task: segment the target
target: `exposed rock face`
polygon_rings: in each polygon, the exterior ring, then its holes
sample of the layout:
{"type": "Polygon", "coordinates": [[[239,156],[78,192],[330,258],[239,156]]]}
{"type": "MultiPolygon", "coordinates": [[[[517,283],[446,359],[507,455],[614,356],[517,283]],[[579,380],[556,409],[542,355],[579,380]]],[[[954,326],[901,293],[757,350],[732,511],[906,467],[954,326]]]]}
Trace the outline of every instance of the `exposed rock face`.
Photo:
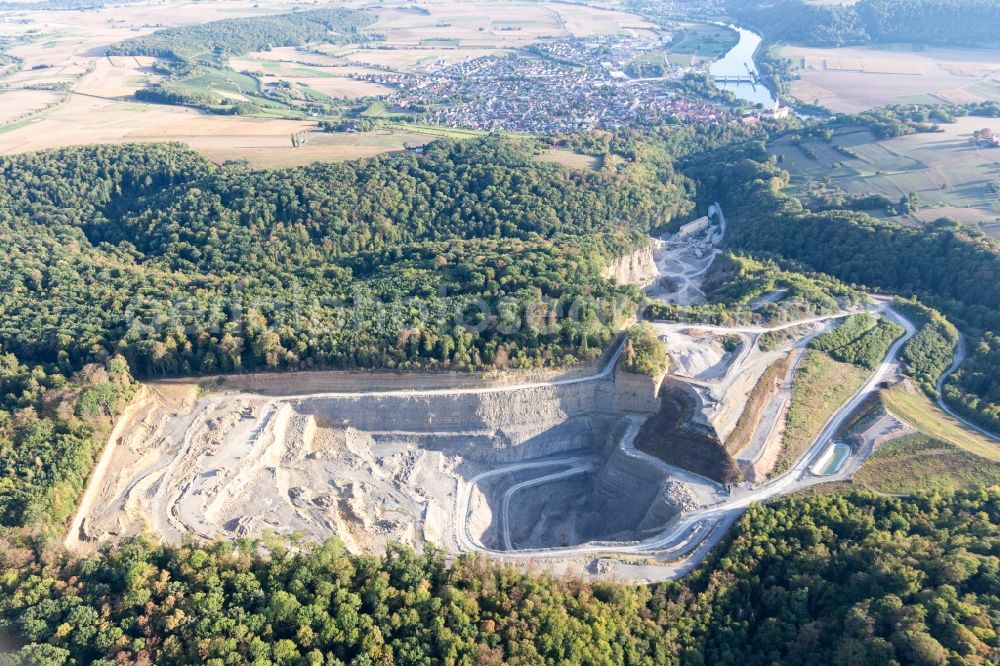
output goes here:
{"type": "Polygon", "coordinates": [[[368,433],[376,444],[405,443],[423,450],[442,451],[485,462],[511,462],[590,447],[595,418],[609,414],[615,404],[616,385],[608,381],[591,381],[561,386],[544,386],[512,392],[497,392],[477,394],[323,398],[294,401],[295,410],[314,415],[319,422],[334,428],[345,428],[368,433]]]}
{"type": "Polygon", "coordinates": [[[767,368],[767,364],[761,363],[737,374],[725,389],[715,389],[709,394],[712,400],[706,416],[720,439],[724,442],[729,437],[745,407],[747,398],[767,368]]]}
{"type": "MultiPolygon", "coordinates": [[[[203,396],[189,409],[175,410],[164,404],[119,447],[114,460],[121,462],[101,486],[102,499],[88,515],[87,537],[94,540],[149,530],[172,542],[190,533],[206,538],[231,538],[270,531],[324,538],[337,535],[354,552],[381,552],[389,542],[401,541],[419,548],[428,543],[454,548],[457,529],[466,529],[482,542],[504,547],[497,516],[508,504],[515,546],[551,547],[594,539],[631,539],[654,503],[661,502],[664,475],[657,467],[625,455],[618,448],[633,417],[655,405],[657,381],[645,376],[620,375],[507,390],[328,395],[275,398],[236,393],[203,396]],[[520,482],[582,463],[581,472],[535,487],[529,483],[504,500],[506,491],[520,482]],[[526,465],[524,472],[514,471],[482,485],[472,484],[479,474],[505,465],[526,465]],[[471,483],[473,494],[467,513],[456,501],[471,483]],[[558,456],[569,463],[549,463],[558,456]]],[[[651,524],[661,527],[672,511],[660,509],[651,524]]]]}
{"type": "Polygon", "coordinates": [[[659,278],[659,272],[655,260],[655,254],[661,241],[653,240],[650,244],[618,259],[611,263],[606,272],[607,278],[615,277],[621,284],[633,283],[646,288],[659,278]]]}
{"type": "Polygon", "coordinates": [[[615,375],[614,409],[618,412],[626,412],[651,414],[656,412],[660,409],[659,396],[659,391],[663,376],[652,377],[619,371],[615,375]]]}

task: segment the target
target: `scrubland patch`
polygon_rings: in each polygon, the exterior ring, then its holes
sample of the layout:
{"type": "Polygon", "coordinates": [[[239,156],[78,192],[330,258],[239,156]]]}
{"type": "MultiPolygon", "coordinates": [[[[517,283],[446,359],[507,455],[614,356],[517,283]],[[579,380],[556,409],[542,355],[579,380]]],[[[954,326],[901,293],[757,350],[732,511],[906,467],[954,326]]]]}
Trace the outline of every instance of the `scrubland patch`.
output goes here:
{"type": "Polygon", "coordinates": [[[780,454],[772,474],[777,475],[787,471],[805,452],[822,430],[826,423],[842,405],[861,388],[867,375],[865,371],[851,364],[838,362],[825,353],[814,350],[807,350],[794,375],[791,400],[786,419],[785,433],[780,454]]]}

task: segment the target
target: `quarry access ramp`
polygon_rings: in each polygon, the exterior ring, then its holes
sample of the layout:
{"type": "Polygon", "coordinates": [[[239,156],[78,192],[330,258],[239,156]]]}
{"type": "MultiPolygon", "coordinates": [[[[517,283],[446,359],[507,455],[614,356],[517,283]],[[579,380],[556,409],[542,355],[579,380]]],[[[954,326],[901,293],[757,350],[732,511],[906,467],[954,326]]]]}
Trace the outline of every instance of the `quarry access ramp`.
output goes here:
{"type": "MultiPolygon", "coordinates": [[[[837,474],[821,477],[811,474],[809,468],[853,412],[884,380],[898,360],[900,349],[917,333],[914,324],[893,309],[888,298],[875,297],[878,310],[904,327],[904,334],[895,340],[863,386],[831,417],[809,448],[790,470],[769,482],[745,492],[740,492],[714,505],[683,513],[662,532],[651,538],[636,542],[590,543],[562,548],[528,549],[512,551],[487,548],[473,539],[468,529],[469,504],[473,486],[491,476],[507,473],[530,466],[536,468],[559,466],[572,468],[579,461],[551,460],[490,470],[471,480],[460,499],[460,507],[457,515],[463,522],[459,529],[460,551],[486,553],[492,556],[514,561],[609,556],[641,557],[662,562],[658,573],[663,579],[674,578],[690,571],[724,536],[727,530],[750,505],[799,491],[813,485],[847,478],[863,460],[855,458],[837,474]]],[[[705,327],[728,332],[764,332],[844,316],[849,313],[842,313],[771,327],[705,327]]],[[[638,432],[639,423],[634,421],[623,437],[620,446],[627,451],[638,432]]]]}

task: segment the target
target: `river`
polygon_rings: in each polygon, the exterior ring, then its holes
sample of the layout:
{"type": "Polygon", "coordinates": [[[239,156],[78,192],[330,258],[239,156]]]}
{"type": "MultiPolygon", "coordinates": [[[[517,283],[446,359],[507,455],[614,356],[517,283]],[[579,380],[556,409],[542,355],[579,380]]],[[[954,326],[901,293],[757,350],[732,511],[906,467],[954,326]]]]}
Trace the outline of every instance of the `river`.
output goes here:
{"type": "MultiPolygon", "coordinates": [[[[710,65],[710,72],[714,77],[733,76],[746,77],[752,73],[755,78],[759,74],[753,57],[762,41],[762,37],[750,30],[731,25],[726,26],[737,32],[740,38],[738,44],[731,49],[723,58],[710,65]]],[[[737,83],[716,83],[717,87],[733,92],[736,96],[752,103],[759,103],[767,107],[772,107],[776,101],[770,90],[764,84],[747,82],[737,83]]]]}

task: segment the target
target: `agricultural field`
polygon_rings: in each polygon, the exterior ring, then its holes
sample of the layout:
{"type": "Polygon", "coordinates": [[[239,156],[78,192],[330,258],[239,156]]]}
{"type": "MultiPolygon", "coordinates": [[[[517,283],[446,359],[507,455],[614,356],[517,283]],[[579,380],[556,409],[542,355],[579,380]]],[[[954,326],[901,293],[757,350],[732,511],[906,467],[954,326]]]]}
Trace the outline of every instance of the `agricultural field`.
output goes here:
{"type": "Polygon", "coordinates": [[[524,46],[542,38],[582,37],[605,34],[616,34],[623,31],[635,34],[649,33],[655,27],[641,18],[623,11],[557,3],[506,2],[463,2],[455,0],[430,4],[389,7],[377,11],[379,19],[372,27],[372,32],[384,35],[384,46],[391,48],[509,48],[524,46]]]}
{"type": "Polygon", "coordinates": [[[24,89],[14,89],[12,90],[0,90],[0,123],[14,122],[59,103],[62,98],[61,94],[55,91],[24,89]]]}
{"type": "Polygon", "coordinates": [[[683,23],[678,25],[667,55],[668,62],[682,66],[691,66],[703,62],[721,57],[738,42],[738,36],[733,30],[717,25],[692,23],[683,23]]]}
{"type": "Polygon", "coordinates": [[[897,103],[953,103],[957,104],[1000,100],[1000,53],[994,50],[923,47],[907,49],[897,46],[892,49],[873,47],[816,48],[789,46],[780,50],[781,56],[792,60],[802,78],[792,84],[791,92],[794,97],[809,103],[817,102],[836,112],[855,113],[878,106],[897,103]]]}
{"type": "MultiPolygon", "coordinates": [[[[109,45],[164,28],[232,18],[288,12],[301,6],[289,0],[225,0],[208,4],[171,0],[158,4],[109,7],[79,12],[36,11],[29,8],[6,14],[0,35],[14,40],[9,52],[24,61],[20,70],[4,76],[0,117],[0,155],[70,145],[86,137],[88,142],[181,141],[216,160],[245,159],[265,167],[362,157],[423,143],[442,133],[408,126],[386,126],[377,133],[318,137],[318,132],[298,148],[291,147],[290,135],[311,129],[316,122],[309,102],[334,103],[387,95],[392,89],[378,82],[359,80],[355,77],[388,72],[419,73],[489,55],[510,53],[540,39],[611,34],[653,35],[653,25],[623,9],[623,3],[609,2],[609,9],[556,3],[435,1],[420,4],[397,2],[367,8],[377,14],[377,21],[366,30],[379,40],[352,44],[310,44],[249,53],[229,60],[210,58],[215,66],[201,65],[192,75],[170,81],[171,91],[213,101],[213,110],[224,110],[237,103],[252,102],[254,118],[203,113],[184,107],[140,102],[132,96],[139,90],[166,81],[155,69],[152,56],[106,56],[109,45]],[[260,97],[268,90],[287,90],[289,102],[260,97]],[[69,87],[68,98],[62,92],[25,89],[44,85],[69,87]]],[[[361,8],[366,3],[345,1],[344,7],[361,8]]],[[[575,165],[588,168],[578,157],[573,158],[575,165]]]]}
{"type": "Polygon", "coordinates": [[[876,140],[869,130],[858,128],[842,130],[828,143],[819,139],[809,139],[798,146],[782,138],[770,145],[772,152],[778,156],[782,167],[790,172],[794,189],[801,195],[818,183],[853,194],[881,194],[896,202],[911,192],[917,192],[922,207],[908,216],[910,223],[920,223],[950,216],[966,224],[979,224],[983,230],[1000,239],[1000,195],[995,184],[1000,183],[1000,149],[977,148],[970,140],[974,131],[996,124],[994,120],[976,117],[965,117],[952,124],[941,124],[941,132],[916,134],[884,140],[876,140]]]}
{"type": "Polygon", "coordinates": [[[508,53],[508,50],[485,47],[464,47],[459,49],[451,48],[409,48],[391,49],[357,48],[342,52],[342,56],[345,61],[362,66],[372,66],[400,72],[425,72],[431,69],[455,64],[479,57],[508,53]]]}
{"type": "Polygon", "coordinates": [[[380,70],[359,66],[346,65],[343,59],[324,55],[311,50],[284,47],[270,52],[254,52],[243,57],[229,59],[229,67],[238,72],[251,74],[259,79],[261,87],[265,88],[286,81],[318,99],[333,98],[355,99],[389,94],[393,89],[379,84],[352,78],[359,75],[376,73],[380,70]]]}
{"type": "Polygon", "coordinates": [[[74,92],[111,99],[125,98],[134,94],[136,90],[158,79],[152,68],[154,59],[150,57],[134,56],[110,56],[97,59],[94,63],[93,71],[82,78],[74,87],[74,92]]]}
{"type": "Polygon", "coordinates": [[[595,171],[599,169],[601,165],[599,158],[592,156],[561,149],[551,149],[545,151],[536,157],[537,161],[556,163],[574,169],[590,171],[595,171]]]}
{"type": "Polygon", "coordinates": [[[92,142],[117,143],[136,141],[180,141],[216,160],[235,159],[253,159],[259,149],[291,149],[290,135],[313,128],[314,122],[304,121],[211,115],[175,106],[122,102],[75,94],[68,102],[21,122],[0,127],[0,155],[71,145],[79,142],[84,135],[92,142]],[[81,127],[85,127],[87,133],[81,136],[81,127]]]}
{"type": "MultiPolygon", "coordinates": [[[[7,13],[0,27],[0,36],[14,37],[17,43],[7,51],[23,60],[22,69],[4,78],[0,117],[0,154],[71,145],[86,137],[88,142],[118,142],[134,140],[181,140],[224,135],[232,143],[234,135],[241,135],[240,144],[266,145],[273,136],[288,140],[287,120],[268,128],[241,118],[202,115],[183,108],[137,103],[130,96],[138,89],[158,79],[152,70],[153,58],[142,57],[105,56],[106,48],[114,42],[149,33],[163,26],[183,25],[227,18],[274,13],[291,7],[287,2],[271,0],[224,0],[205,5],[174,1],[161,4],[125,5],[80,12],[32,11],[27,3],[25,10],[7,13]],[[42,85],[69,85],[71,93],[67,102],[54,104],[62,95],[58,92],[22,89],[42,85]],[[236,133],[224,129],[232,124],[236,133]]],[[[193,89],[213,89],[238,98],[237,85],[248,84],[243,76],[208,76],[188,82],[193,89]]]]}
{"type": "Polygon", "coordinates": [[[280,145],[262,147],[258,146],[238,147],[221,142],[218,147],[210,145],[205,140],[198,142],[199,150],[212,160],[222,162],[228,159],[246,159],[256,168],[278,168],[304,165],[319,161],[326,162],[339,162],[370,157],[387,152],[401,151],[408,147],[423,146],[438,137],[430,134],[387,128],[370,132],[355,134],[311,132],[304,135],[305,143],[295,148],[291,147],[289,136],[275,138],[277,144],[283,137],[284,143],[280,145]]]}

